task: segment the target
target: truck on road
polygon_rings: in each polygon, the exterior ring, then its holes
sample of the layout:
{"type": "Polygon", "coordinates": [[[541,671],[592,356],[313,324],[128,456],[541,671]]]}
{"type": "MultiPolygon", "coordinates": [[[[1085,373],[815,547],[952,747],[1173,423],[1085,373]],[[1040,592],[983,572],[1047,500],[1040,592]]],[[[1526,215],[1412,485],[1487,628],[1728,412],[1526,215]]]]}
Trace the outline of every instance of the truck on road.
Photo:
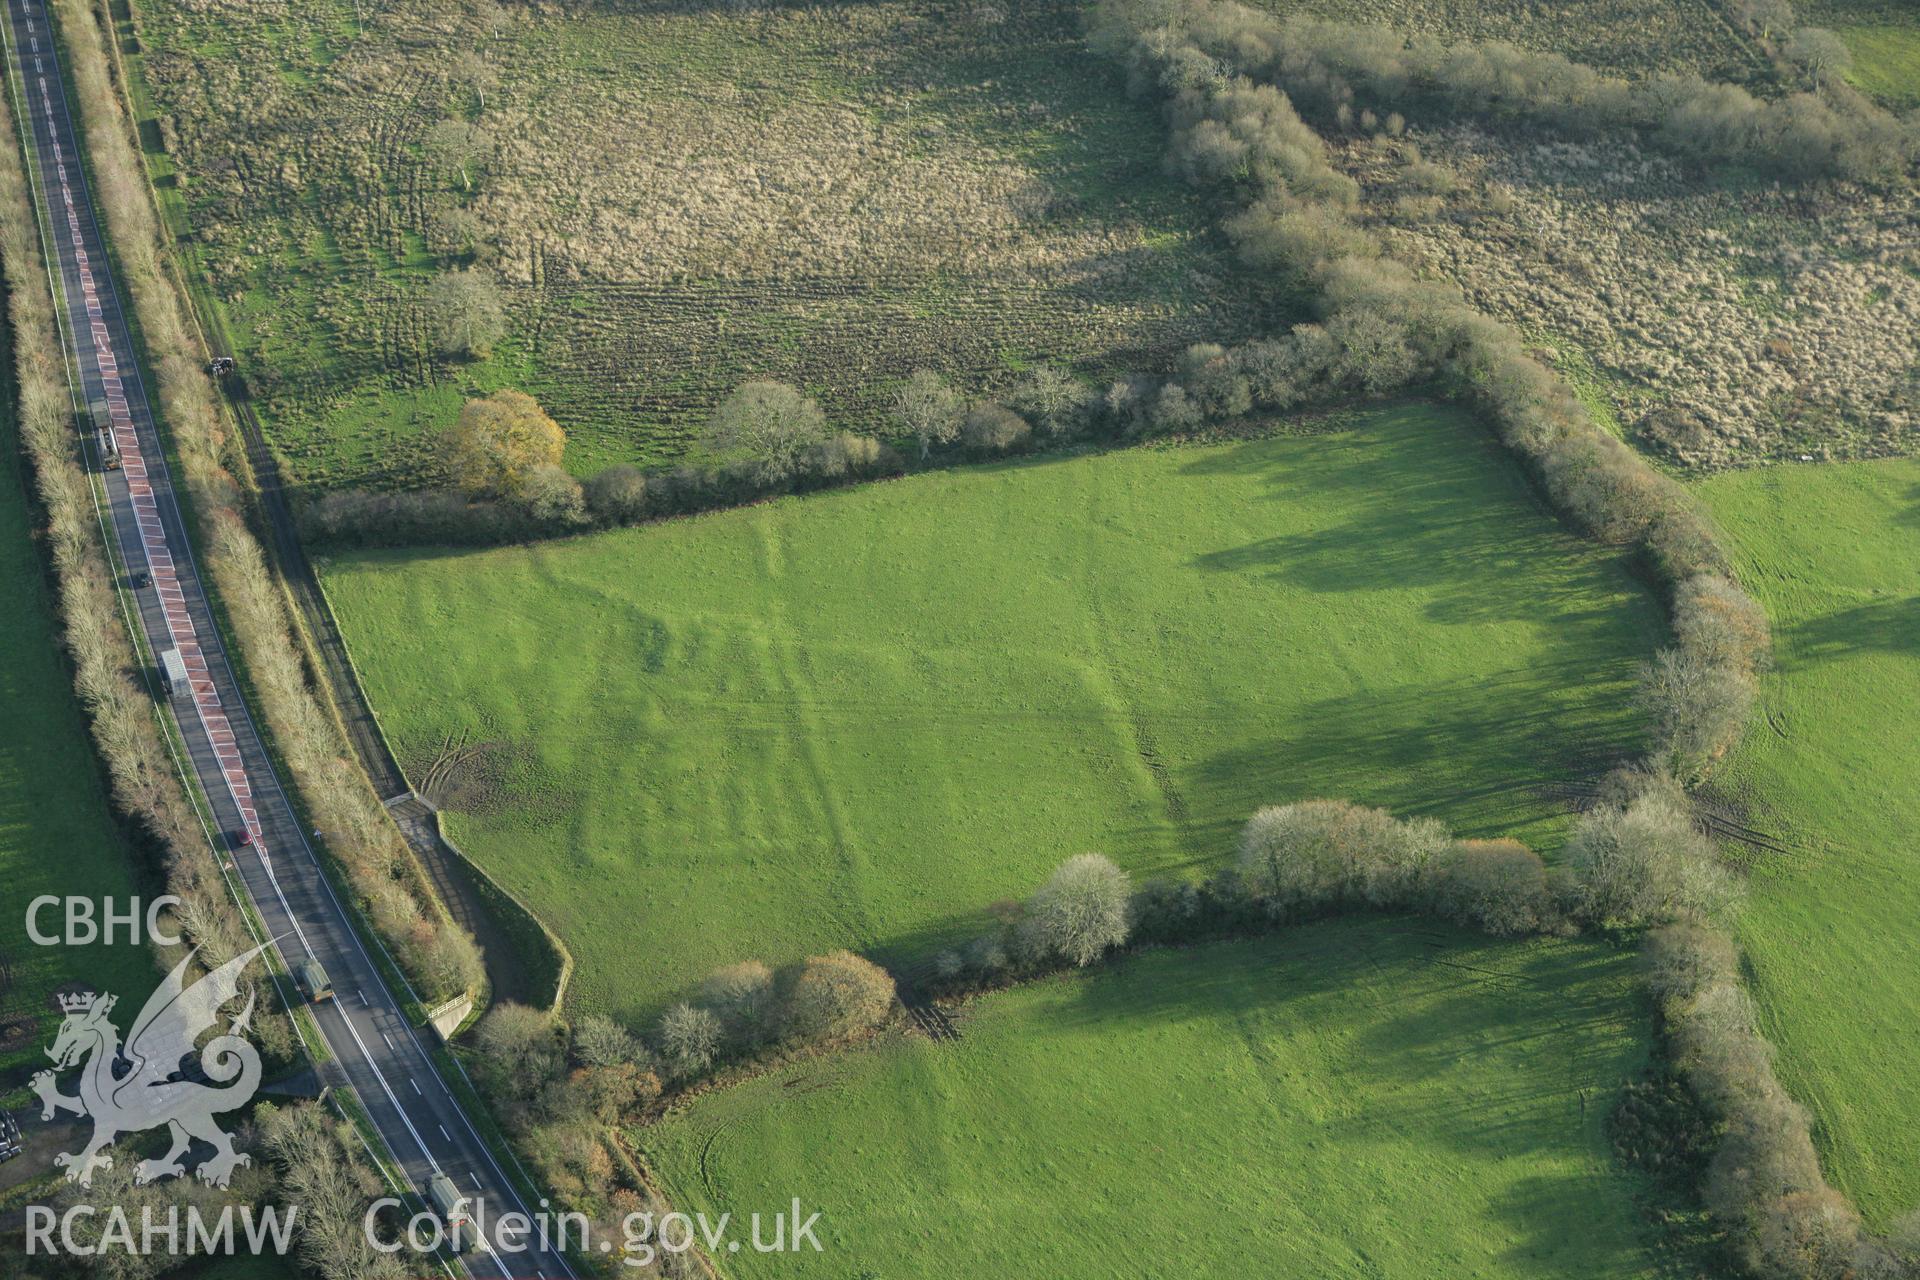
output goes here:
{"type": "Polygon", "coordinates": [[[448,1244],[454,1253],[464,1253],[473,1247],[477,1235],[475,1225],[469,1210],[469,1199],[460,1193],[449,1176],[442,1172],[433,1175],[429,1185],[429,1198],[435,1212],[445,1225],[448,1244]]]}
{"type": "Polygon", "coordinates": [[[178,649],[169,647],[160,653],[159,673],[160,685],[165,696],[171,697],[178,691],[185,691],[188,687],[188,674],[182,657],[178,649]]]}

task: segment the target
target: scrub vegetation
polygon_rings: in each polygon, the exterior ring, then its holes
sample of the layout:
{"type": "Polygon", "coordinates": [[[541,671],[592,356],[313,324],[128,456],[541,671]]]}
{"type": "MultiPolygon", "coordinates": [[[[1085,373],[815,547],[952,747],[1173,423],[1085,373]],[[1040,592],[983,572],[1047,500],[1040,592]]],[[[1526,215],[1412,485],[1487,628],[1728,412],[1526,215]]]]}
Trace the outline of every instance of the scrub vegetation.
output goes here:
{"type": "Polygon", "coordinates": [[[244,372],[293,479],[308,487],[412,487],[444,478],[428,443],[472,393],[512,386],[535,396],[570,435],[569,466],[581,475],[613,463],[667,464],[701,452],[698,437],[715,406],[742,381],[775,378],[817,396],[839,428],[886,434],[894,385],[915,367],[932,367],[979,391],[1013,384],[1033,362],[1054,361],[1092,377],[1166,361],[1192,341],[1249,334],[1281,310],[1237,277],[1201,203],[1164,175],[1142,137],[1156,128],[1152,112],[1125,102],[1114,67],[1083,48],[1078,6],[1060,1],[934,9],[901,2],[826,8],[529,6],[410,0],[402,4],[146,0],[136,6],[162,181],[235,333],[244,372]],[[449,303],[437,281],[474,272],[494,282],[505,326],[472,325],[471,299],[449,303]]]}
{"type": "MultiPolygon", "coordinates": [[[[658,1199],[611,1130],[735,1079],[876,1037],[877,1051],[827,1065],[896,1101],[895,995],[936,1042],[957,1012],[1012,1023],[1046,991],[1102,989],[1115,975],[1050,976],[1114,959],[1132,973],[1325,935],[1336,912],[1415,912],[1518,941],[1508,959],[1640,942],[1659,1056],[1615,1113],[1612,1149],[1661,1186],[1722,1264],[1774,1280],[1908,1277],[1920,1239],[1894,1155],[1907,1080],[1846,1049],[1817,1059],[1810,1027],[1833,1030],[1821,980],[1782,966],[1842,927],[1791,860],[1806,850],[1743,824],[1778,788],[1746,725],[1807,694],[1802,669],[1851,678],[1840,652],[1771,643],[1767,614],[1746,589],[1792,549],[1727,541],[1651,451],[1685,466],[1902,453],[1914,413],[1913,121],[1889,114],[1901,48],[1876,17],[1822,28],[1781,0],[1614,6],[1583,28],[1562,7],[1327,0],[1324,19],[1222,3],[1109,0],[1081,46],[1065,8],[580,14],[418,4],[391,15],[272,11],[236,36],[215,0],[146,16],[168,199],[240,329],[279,442],[317,490],[307,527],[330,543],[491,542],[627,524],[969,459],[992,464],[531,548],[340,557],[326,576],[396,747],[473,853],[574,945],[573,1026],[508,1005],[480,1025],[475,1066],[549,1183],[598,1214],[658,1199]],[[1453,402],[1332,416],[1328,407],[1399,394],[1453,402]],[[1137,143],[1158,110],[1170,138],[1158,169],[1137,143]],[[1134,102],[1094,101],[1120,84],[1091,54],[1115,54],[1134,102]],[[212,103],[247,102],[248,128],[216,127],[212,103]],[[1764,886],[1758,911],[1736,915],[1744,870],[1764,886]],[[573,146],[607,118],[631,123],[615,140],[573,146]],[[425,75],[425,48],[464,46],[425,75]]],[[[1642,1270],[1645,1258],[1606,1223],[1555,1210],[1572,1254],[1487,1241],[1484,1202],[1426,1230],[1442,1269],[1642,1270]]],[[[659,1140],[676,1196],[716,1201],[715,1144],[750,1131],[752,1182],[795,1143],[761,1107],[659,1140]]],[[[827,1191],[869,1201],[867,1149],[827,1191]]],[[[1645,1190],[1617,1165],[1588,1188],[1645,1190]]],[[[758,1080],[692,1111],[758,1097],[758,1080]]]]}

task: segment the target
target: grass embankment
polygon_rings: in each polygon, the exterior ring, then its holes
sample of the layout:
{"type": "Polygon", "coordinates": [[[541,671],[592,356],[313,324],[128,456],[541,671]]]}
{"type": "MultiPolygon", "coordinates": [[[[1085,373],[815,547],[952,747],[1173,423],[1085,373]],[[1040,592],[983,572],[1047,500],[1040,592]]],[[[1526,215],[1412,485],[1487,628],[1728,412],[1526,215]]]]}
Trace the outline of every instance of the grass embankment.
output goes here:
{"type": "MultiPolygon", "coordinates": [[[[137,1009],[159,978],[147,947],[119,936],[114,946],[42,946],[32,943],[26,928],[26,904],[42,894],[93,898],[113,898],[119,910],[137,892],[133,852],[111,816],[108,797],[61,654],[50,592],[29,519],[16,420],[10,331],[0,326],[0,519],[0,886],[0,1100],[25,1079],[28,1064],[41,1066],[59,1015],[50,997],[58,986],[77,980],[119,995],[122,1006],[137,1009]]],[[[61,908],[45,909],[38,922],[43,933],[63,933],[61,908]]]]}
{"type": "Polygon", "coordinates": [[[1914,783],[1920,776],[1920,464],[1903,460],[1818,467],[1782,467],[1725,476],[1701,484],[1700,492],[1730,532],[1745,582],[1766,607],[1774,624],[1778,668],[1765,680],[1761,721],[1726,768],[1727,786],[1763,805],[1751,821],[1783,838],[1791,855],[1757,855],[1752,898],[1741,931],[1769,1035],[1781,1049],[1780,1073],[1794,1096],[1812,1108],[1828,1175],[1880,1226],[1920,1201],[1920,1167],[1913,1136],[1920,1123],[1920,1065],[1912,1051],[1913,1028],[1920,1025],[1920,954],[1912,935],[1920,910],[1920,794],[1914,783]]]}
{"type": "Polygon", "coordinates": [[[1540,784],[1591,775],[1638,744],[1627,694],[1635,664],[1660,638],[1660,612],[1619,561],[1557,528],[1498,445],[1457,412],[1414,405],[1356,416],[1331,434],[1015,463],[943,473],[555,544],[468,554],[376,553],[340,559],[323,570],[342,625],[387,730],[417,780],[449,742],[471,753],[441,782],[453,836],[559,932],[578,959],[574,1002],[622,1016],[643,1015],[720,964],[755,955],[777,963],[840,944],[917,960],[979,923],[989,903],[1026,892],[1066,854],[1100,848],[1137,873],[1194,873],[1220,864],[1238,826],[1257,805],[1328,794],[1442,818],[1467,835],[1514,834],[1551,848],[1564,820],[1540,784]]]}
{"type": "Polygon", "coordinates": [[[1157,1275],[1595,1278],[1648,1271],[1632,1179],[1610,1163],[1602,1117],[1646,1055],[1647,1015],[1632,991],[1632,958],[1588,942],[1499,943],[1420,922],[1364,918],[1305,927],[1257,940],[1143,954],[1090,974],[1048,979],[974,1004],[957,1043],[906,1037],[836,1059],[805,1063],[698,1100],[686,1112],[637,1133],[680,1210],[772,1214],[798,1196],[807,1212],[820,1211],[823,1252],[759,1256],[748,1245],[717,1260],[732,1278],[987,1273],[1082,1278],[1157,1275]]]}

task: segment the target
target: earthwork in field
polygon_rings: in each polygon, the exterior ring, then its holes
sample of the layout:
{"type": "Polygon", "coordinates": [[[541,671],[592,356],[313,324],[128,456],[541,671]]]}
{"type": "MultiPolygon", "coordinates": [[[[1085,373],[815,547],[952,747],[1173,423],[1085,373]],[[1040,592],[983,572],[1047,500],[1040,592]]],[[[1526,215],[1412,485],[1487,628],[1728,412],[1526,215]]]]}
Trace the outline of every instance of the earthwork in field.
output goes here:
{"type": "Polygon", "coordinates": [[[446,819],[455,839],[562,935],[579,961],[573,996],[579,1007],[636,1017],[680,995],[716,965],[755,956],[777,964],[837,944],[920,961],[1073,852],[1098,848],[1138,873],[1206,870],[1226,859],[1236,828],[1257,805],[1331,794],[1441,818],[1466,835],[1513,834],[1551,848],[1563,821],[1548,784],[1592,777],[1637,748],[1633,668],[1660,640],[1658,607],[1614,557],[1561,531],[1496,444],[1459,412],[1414,405],[1356,415],[1313,434],[1038,460],[946,473],[530,548],[340,556],[323,571],[350,646],[400,757],[419,778],[448,743],[489,744],[475,765],[492,777],[446,819]]]}
{"type": "Polygon", "coordinates": [[[769,1213],[797,1194],[829,1215],[827,1259],[718,1258],[727,1276],[1166,1273],[1520,1276],[1865,1274],[1883,1235],[1920,1197],[1911,870],[1920,673],[1920,469],[1908,460],[1920,401],[1919,125],[1913,14],[1892,0],[1802,0],[1812,38],[1746,0],[1311,0],[1255,6],[926,3],[659,6],[140,0],[134,74],[162,199],[210,288],[296,494],[340,628],[393,751],[472,860],[562,937],[578,965],[559,1014],[497,1006],[460,1048],[521,1151],[562,1198],[607,1215],[653,1194],[633,1152],[681,1209],[769,1213]],[[1077,952],[1043,931],[1048,873],[1087,850],[1107,854],[1099,935],[1077,952]],[[1462,843],[1372,817],[1261,816],[1272,845],[1208,887],[1255,809],[1325,796],[1443,822],[1462,843]],[[448,340],[445,273],[472,266],[500,284],[501,332],[448,340]],[[1620,1098],[1671,1106],[1644,1124],[1666,1169],[1606,1127],[1620,1098]],[[1323,919],[1389,904],[1528,938],[1498,943],[1411,918],[1323,919]],[[1846,1267],[1793,1268],[1819,1229],[1846,1267]]]}

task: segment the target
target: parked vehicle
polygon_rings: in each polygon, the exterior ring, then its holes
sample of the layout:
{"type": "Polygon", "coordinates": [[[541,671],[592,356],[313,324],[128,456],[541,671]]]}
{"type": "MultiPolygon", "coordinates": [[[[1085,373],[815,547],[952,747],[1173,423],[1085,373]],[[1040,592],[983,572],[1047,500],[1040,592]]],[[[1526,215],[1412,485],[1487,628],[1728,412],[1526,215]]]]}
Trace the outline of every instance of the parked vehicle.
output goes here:
{"type": "Polygon", "coordinates": [[[133,590],[145,590],[151,585],[151,577],[149,571],[142,569],[134,569],[130,575],[130,585],[133,590]]]}
{"type": "Polygon", "coordinates": [[[96,441],[102,468],[108,471],[121,469],[121,458],[111,432],[104,427],[96,430],[96,441]]]}

